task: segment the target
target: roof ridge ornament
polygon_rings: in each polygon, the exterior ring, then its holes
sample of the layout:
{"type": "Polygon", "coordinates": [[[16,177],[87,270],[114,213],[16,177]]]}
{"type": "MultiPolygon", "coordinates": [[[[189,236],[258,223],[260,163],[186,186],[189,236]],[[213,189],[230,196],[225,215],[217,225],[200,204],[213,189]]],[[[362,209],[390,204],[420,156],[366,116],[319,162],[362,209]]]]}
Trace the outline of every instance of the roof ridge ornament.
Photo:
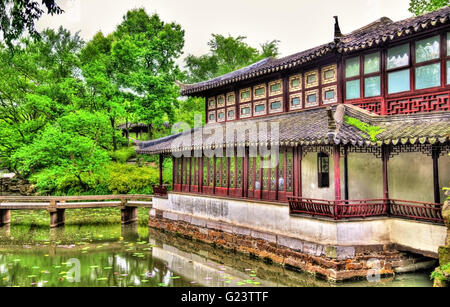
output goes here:
{"type": "Polygon", "coordinates": [[[334,39],[335,43],[336,43],[340,42],[341,36],[342,38],[342,33],[340,29],[339,23],[338,16],[334,16],[333,18],[335,19],[334,32],[334,39]]]}

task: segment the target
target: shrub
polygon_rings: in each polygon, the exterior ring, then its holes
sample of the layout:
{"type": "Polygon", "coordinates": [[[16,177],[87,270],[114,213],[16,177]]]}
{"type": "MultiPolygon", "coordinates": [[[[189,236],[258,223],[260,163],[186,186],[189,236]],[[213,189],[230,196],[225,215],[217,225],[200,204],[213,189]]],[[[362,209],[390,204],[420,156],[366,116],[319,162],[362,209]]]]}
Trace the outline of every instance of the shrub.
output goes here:
{"type": "Polygon", "coordinates": [[[137,157],[136,152],[134,147],[125,147],[110,153],[109,151],[109,155],[112,160],[119,163],[125,163],[131,159],[137,157]]]}
{"type": "Polygon", "coordinates": [[[157,169],[145,167],[140,167],[132,165],[112,163],[107,168],[108,173],[107,186],[110,193],[115,194],[152,194],[153,192],[152,186],[158,184],[159,180],[159,174],[157,169]]]}

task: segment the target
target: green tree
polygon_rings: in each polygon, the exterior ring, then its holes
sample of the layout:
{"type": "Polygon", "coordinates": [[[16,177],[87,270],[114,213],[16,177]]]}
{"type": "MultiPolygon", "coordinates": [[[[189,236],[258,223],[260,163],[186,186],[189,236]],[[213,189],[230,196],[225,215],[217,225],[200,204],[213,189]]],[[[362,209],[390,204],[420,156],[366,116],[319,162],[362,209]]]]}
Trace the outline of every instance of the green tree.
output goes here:
{"type": "Polygon", "coordinates": [[[44,13],[44,9],[47,9],[47,14],[51,14],[51,15],[64,13],[63,11],[57,4],[55,0],[42,0],[40,5],[38,1],[28,0],[4,0],[0,2],[0,33],[7,44],[11,47],[13,41],[19,39],[26,30],[33,38],[39,38],[39,34],[35,28],[35,23],[44,13]]]}
{"type": "Polygon", "coordinates": [[[448,0],[411,0],[410,3],[409,11],[417,16],[437,10],[443,7],[448,6],[450,5],[450,1],[448,0]]]}
{"type": "Polygon", "coordinates": [[[111,37],[105,37],[100,31],[94,37],[85,47],[81,52],[82,66],[82,72],[87,86],[88,98],[86,101],[86,108],[95,111],[103,111],[108,115],[110,123],[110,128],[112,140],[113,150],[116,151],[118,147],[117,141],[117,137],[118,132],[116,128],[118,122],[121,118],[126,117],[125,111],[125,95],[121,92],[119,84],[115,76],[115,69],[111,53],[111,49],[113,41],[111,37]]]}
{"type": "Polygon", "coordinates": [[[121,88],[125,89],[134,94],[134,103],[137,108],[135,112],[139,120],[149,125],[149,138],[153,139],[153,132],[163,126],[166,121],[173,122],[179,89],[175,82],[181,73],[174,61],[181,55],[184,44],[184,32],[179,24],[173,23],[164,23],[156,13],[150,16],[142,9],[136,9],[128,12],[121,23],[113,34],[112,55],[116,71],[116,76],[121,88]]]}
{"type": "Polygon", "coordinates": [[[279,54],[278,45],[279,41],[275,40],[262,44],[260,50],[250,46],[245,42],[246,37],[242,36],[234,37],[230,36],[226,37],[218,34],[212,34],[212,39],[207,43],[211,50],[208,54],[197,57],[189,54],[185,60],[185,64],[187,71],[187,81],[192,83],[199,82],[214,78],[249,65],[268,57],[277,57],[279,54]]]}
{"type": "Polygon", "coordinates": [[[49,123],[80,107],[85,95],[84,86],[76,71],[79,65],[77,54],[82,45],[81,39],[76,35],[72,35],[66,30],[61,28],[57,31],[49,30],[44,31],[40,41],[30,38],[23,40],[21,45],[13,47],[13,51],[0,47],[0,102],[0,161],[8,166],[9,159],[17,149],[32,142],[37,134],[49,123]]]}

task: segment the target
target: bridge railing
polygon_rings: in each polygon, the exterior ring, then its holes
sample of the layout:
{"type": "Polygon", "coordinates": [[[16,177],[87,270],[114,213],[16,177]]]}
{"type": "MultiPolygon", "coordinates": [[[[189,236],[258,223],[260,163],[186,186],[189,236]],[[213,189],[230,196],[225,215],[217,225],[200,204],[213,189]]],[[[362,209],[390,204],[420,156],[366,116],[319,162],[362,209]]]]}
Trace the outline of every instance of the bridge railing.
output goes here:
{"type": "Polygon", "coordinates": [[[412,201],[389,199],[344,200],[340,201],[315,199],[298,197],[288,197],[289,206],[290,210],[290,214],[303,214],[315,216],[319,216],[332,218],[336,220],[342,219],[361,218],[384,216],[392,216],[416,220],[440,223],[445,223],[442,214],[442,205],[440,204],[412,201]]]}

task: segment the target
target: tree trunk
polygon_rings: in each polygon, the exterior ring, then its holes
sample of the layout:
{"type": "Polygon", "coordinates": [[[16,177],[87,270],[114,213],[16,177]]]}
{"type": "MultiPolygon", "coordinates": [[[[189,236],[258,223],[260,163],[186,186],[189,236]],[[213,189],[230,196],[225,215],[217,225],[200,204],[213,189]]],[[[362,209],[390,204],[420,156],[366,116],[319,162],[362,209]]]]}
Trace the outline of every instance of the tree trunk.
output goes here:
{"type": "Polygon", "coordinates": [[[112,134],[113,150],[116,151],[117,151],[117,141],[116,134],[115,119],[112,117],[110,117],[110,119],[112,130],[112,132],[113,136],[112,134]]]}
{"type": "Polygon", "coordinates": [[[149,124],[148,126],[148,130],[149,140],[153,140],[153,137],[152,124],[149,124]]]}

